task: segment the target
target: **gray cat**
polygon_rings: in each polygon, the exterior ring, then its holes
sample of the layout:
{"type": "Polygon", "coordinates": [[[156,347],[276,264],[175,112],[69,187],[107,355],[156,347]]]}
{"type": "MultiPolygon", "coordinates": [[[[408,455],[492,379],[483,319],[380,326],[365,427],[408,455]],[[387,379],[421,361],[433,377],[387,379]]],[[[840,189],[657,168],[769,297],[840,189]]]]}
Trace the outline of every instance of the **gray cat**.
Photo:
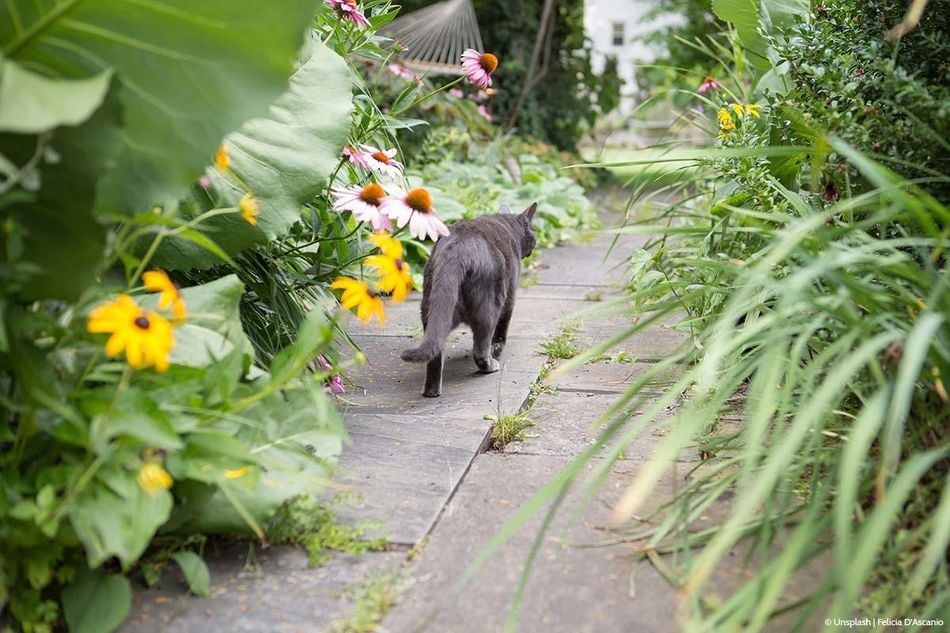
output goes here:
{"type": "Polygon", "coordinates": [[[452,224],[450,235],[438,241],[425,267],[421,313],[424,330],[424,338],[421,346],[403,351],[401,358],[409,362],[427,362],[424,397],[438,397],[442,393],[443,345],[450,332],[461,323],[469,325],[474,334],[473,357],[480,373],[493,373],[501,368],[498,361],[506,342],[508,329],[520,276],[521,260],[532,253],[536,240],[531,223],[537,207],[536,202],[519,215],[512,214],[505,204],[498,213],[452,224]]]}

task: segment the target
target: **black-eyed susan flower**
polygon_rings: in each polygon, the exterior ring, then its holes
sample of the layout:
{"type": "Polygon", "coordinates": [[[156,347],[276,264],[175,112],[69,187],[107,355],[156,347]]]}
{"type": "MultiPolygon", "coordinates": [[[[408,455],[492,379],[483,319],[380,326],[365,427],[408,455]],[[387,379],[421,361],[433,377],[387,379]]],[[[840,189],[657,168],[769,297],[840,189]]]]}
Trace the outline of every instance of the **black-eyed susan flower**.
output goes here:
{"type": "Polygon", "coordinates": [[[462,67],[469,82],[480,88],[485,89],[492,85],[492,74],[496,69],[498,65],[498,60],[496,56],[490,53],[482,53],[472,48],[465,50],[461,56],[462,67]]]}
{"type": "Polygon", "coordinates": [[[113,301],[95,308],[90,314],[87,323],[87,330],[91,333],[111,333],[105,347],[106,354],[111,357],[117,357],[124,351],[126,359],[130,366],[136,369],[153,366],[161,373],[169,368],[169,355],[174,345],[174,341],[171,324],[159,314],[144,310],[128,295],[121,294],[113,301]]]}
{"type": "Polygon", "coordinates": [[[179,323],[185,320],[187,314],[186,305],[177,286],[163,270],[152,270],[144,273],[142,277],[145,288],[150,291],[159,293],[158,308],[165,310],[171,309],[174,322],[179,323]]]}
{"type": "Polygon", "coordinates": [[[390,194],[383,201],[381,207],[391,220],[395,221],[399,229],[409,224],[409,233],[418,239],[426,239],[428,235],[436,242],[441,235],[449,235],[449,231],[445,225],[440,219],[432,205],[431,195],[425,188],[417,188],[407,191],[393,184],[390,188],[390,194]]]}
{"type": "Polygon", "coordinates": [[[225,145],[222,143],[219,147],[214,158],[214,162],[217,168],[222,171],[228,171],[230,164],[230,159],[228,151],[225,145]]]}
{"type": "Polygon", "coordinates": [[[413,285],[413,282],[409,266],[403,259],[403,250],[400,242],[387,233],[380,233],[370,236],[369,240],[381,250],[382,254],[370,256],[365,259],[365,264],[377,270],[380,276],[376,286],[381,291],[391,293],[393,303],[400,303],[405,299],[413,285]]]}
{"type": "Polygon", "coordinates": [[[727,131],[734,130],[736,126],[732,116],[726,108],[721,108],[717,113],[717,118],[721,131],[725,132],[727,131]]]}
{"type": "Polygon", "coordinates": [[[326,4],[335,10],[341,18],[348,20],[359,26],[364,27],[369,25],[369,21],[360,10],[357,4],[356,0],[326,0],[326,4]]]}
{"type": "Polygon", "coordinates": [[[259,204],[256,198],[250,192],[246,192],[239,201],[238,207],[244,220],[250,225],[254,226],[258,223],[259,208],[259,204]]]}
{"type": "Polygon", "coordinates": [[[382,298],[365,283],[348,277],[339,277],[331,284],[331,288],[343,291],[340,300],[341,306],[345,309],[356,308],[356,317],[368,324],[375,314],[380,325],[385,323],[385,313],[382,298]]]}
{"type": "Polygon", "coordinates": [[[149,461],[144,463],[139,470],[137,477],[137,481],[140,487],[149,494],[152,495],[161,490],[167,490],[171,488],[174,482],[170,474],[165,470],[161,464],[149,461]]]}
{"type": "Polygon", "coordinates": [[[380,206],[386,195],[385,191],[378,183],[370,183],[363,186],[358,185],[342,188],[335,188],[331,191],[335,197],[332,208],[337,211],[349,210],[358,221],[370,223],[374,231],[392,231],[392,226],[390,220],[382,211],[380,206]]]}

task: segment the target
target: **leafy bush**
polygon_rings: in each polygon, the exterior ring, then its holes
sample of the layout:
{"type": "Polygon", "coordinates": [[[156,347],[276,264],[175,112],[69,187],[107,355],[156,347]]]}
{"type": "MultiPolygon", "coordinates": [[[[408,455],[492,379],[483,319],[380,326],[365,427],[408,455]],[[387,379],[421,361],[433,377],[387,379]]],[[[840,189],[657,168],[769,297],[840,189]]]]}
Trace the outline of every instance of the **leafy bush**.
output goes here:
{"type": "MultiPolygon", "coordinates": [[[[946,187],[950,179],[928,148],[937,142],[924,124],[909,133],[918,163],[906,165],[901,154],[873,159],[834,132],[862,145],[889,121],[892,135],[909,123],[862,111],[872,87],[894,108],[908,91],[927,103],[945,88],[926,84],[926,67],[914,78],[887,60],[867,62],[878,76],[868,84],[845,88],[838,83],[850,67],[841,58],[827,66],[828,81],[784,63],[775,51],[816,64],[816,52],[862,45],[840,36],[843,29],[866,28],[854,20],[835,29],[811,25],[805,3],[718,0],[713,5],[719,17],[735,25],[727,52],[713,47],[732,79],[693,97],[704,107],[689,116],[710,134],[710,148],[689,152],[696,170],[652,196],[657,214],[626,230],[655,236],[645,248],[632,253],[629,295],[613,303],[618,310],[634,306],[639,322],[621,335],[581,354],[560,371],[592,359],[641,330],[680,314],[678,327],[691,335],[690,344],[636,380],[601,419],[603,430],[594,445],[539,492],[531,508],[553,499],[555,508],[589,465],[586,499],[605,480],[615,459],[670,406],[679,406],[670,429],[617,504],[615,517],[640,558],[674,554],[664,574],[684,592],[680,617],[687,630],[809,630],[819,617],[946,618],[950,507],[947,373],[950,369],[948,278],[944,269],[950,211],[944,201],[928,193],[946,187]],[[701,457],[669,503],[644,510],[655,485],[684,450],[701,457]],[[749,579],[725,597],[714,585],[716,569],[740,543],[749,551],[749,579]],[[658,398],[643,387],[676,364],[683,376],[658,398]],[[715,505],[727,513],[716,525],[699,530],[695,523],[715,505]],[[794,574],[807,566],[820,580],[795,583],[795,598],[787,598],[794,574]],[[891,165],[928,178],[911,180],[896,174],[891,165]],[[821,86],[813,102],[806,99],[804,85],[821,86]],[[844,186],[829,184],[827,173],[839,174],[844,186]]],[[[860,15],[865,3],[841,0],[832,10],[846,16],[860,15]]],[[[483,558],[530,515],[525,510],[498,536],[483,558]]],[[[899,151],[904,139],[888,139],[877,149],[899,151]]],[[[876,50],[888,48],[880,25],[876,50]]]]}
{"type": "Polygon", "coordinates": [[[501,137],[488,147],[470,146],[467,158],[459,160],[453,159],[427,165],[417,172],[420,178],[431,187],[439,211],[450,222],[496,212],[502,202],[508,204],[514,212],[519,212],[537,200],[539,205],[534,224],[540,244],[550,246],[577,236],[597,225],[597,217],[582,188],[566,175],[559,175],[555,167],[544,163],[535,155],[528,153],[517,155],[509,153],[509,137],[501,137]]]}
{"type": "MultiPolygon", "coordinates": [[[[288,498],[320,492],[345,434],[323,384],[335,370],[322,358],[335,334],[329,312],[295,294],[293,320],[267,350],[265,365],[248,338],[239,309],[252,295],[245,289],[264,275],[238,265],[288,248],[303,249],[302,203],[326,198],[325,189],[339,167],[339,153],[351,129],[351,69],[321,41],[310,41],[293,73],[302,34],[314,26],[312,2],[294,2],[257,9],[253,23],[247,21],[246,7],[214,2],[157,14],[146,4],[117,12],[92,1],[69,12],[7,3],[0,11],[3,89],[0,99],[0,202],[4,229],[0,278],[0,407],[0,611],[23,631],[51,631],[63,621],[74,631],[110,631],[120,626],[132,603],[126,576],[156,535],[244,531],[263,540],[265,522],[288,498]],[[114,38],[85,38],[78,27],[113,32],[114,38]],[[159,266],[193,271],[173,274],[188,287],[177,287],[159,266]],[[215,166],[192,185],[213,154],[215,166]]],[[[201,592],[207,572],[186,538],[178,546],[170,553],[201,592]]],[[[372,32],[344,23],[327,42],[337,49],[342,41],[373,53],[372,32]]],[[[336,231],[342,219],[323,202],[316,216],[336,231]]],[[[317,16],[317,28],[338,26],[339,18],[324,8],[317,16]]],[[[275,299],[257,285],[258,306],[275,299]]],[[[361,122],[367,130],[380,119],[361,122]]],[[[308,271],[293,261],[300,277],[308,271]]],[[[157,566],[145,568],[152,581],[157,566]]]]}

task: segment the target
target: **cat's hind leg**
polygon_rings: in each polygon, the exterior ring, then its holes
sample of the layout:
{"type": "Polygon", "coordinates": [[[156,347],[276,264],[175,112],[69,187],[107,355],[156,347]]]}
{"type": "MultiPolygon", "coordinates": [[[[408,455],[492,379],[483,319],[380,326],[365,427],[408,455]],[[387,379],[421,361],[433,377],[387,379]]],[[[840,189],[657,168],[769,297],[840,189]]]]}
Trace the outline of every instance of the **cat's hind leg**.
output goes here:
{"type": "Polygon", "coordinates": [[[503,307],[499,318],[493,332],[491,348],[491,356],[495,359],[499,359],[504,349],[507,339],[507,334],[513,310],[513,300],[503,307]]]}
{"type": "Polygon", "coordinates": [[[441,396],[442,386],[442,380],[444,361],[444,353],[440,352],[436,357],[429,361],[426,366],[426,377],[424,390],[422,396],[433,398],[441,396]]]}
{"type": "Polygon", "coordinates": [[[496,320],[493,315],[483,314],[480,318],[471,323],[474,341],[473,348],[473,357],[480,373],[491,373],[496,372],[500,369],[500,364],[492,355],[492,339],[496,324],[496,320]]]}

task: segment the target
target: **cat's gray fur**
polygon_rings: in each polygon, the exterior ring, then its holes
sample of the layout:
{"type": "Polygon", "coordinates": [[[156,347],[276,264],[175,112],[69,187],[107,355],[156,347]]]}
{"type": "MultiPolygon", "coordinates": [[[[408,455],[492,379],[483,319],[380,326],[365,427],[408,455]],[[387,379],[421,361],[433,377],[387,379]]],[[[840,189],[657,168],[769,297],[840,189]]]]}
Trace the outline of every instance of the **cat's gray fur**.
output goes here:
{"type": "Polygon", "coordinates": [[[538,206],[535,202],[521,214],[512,214],[504,204],[500,212],[453,224],[450,235],[438,241],[425,267],[421,314],[425,333],[423,343],[418,347],[404,351],[401,356],[404,361],[427,363],[424,397],[438,397],[442,391],[443,346],[450,332],[461,323],[469,325],[474,334],[473,357],[480,373],[493,373],[500,368],[498,360],[506,342],[508,328],[520,279],[521,259],[530,255],[536,241],[531,222],[538,206]]]}

